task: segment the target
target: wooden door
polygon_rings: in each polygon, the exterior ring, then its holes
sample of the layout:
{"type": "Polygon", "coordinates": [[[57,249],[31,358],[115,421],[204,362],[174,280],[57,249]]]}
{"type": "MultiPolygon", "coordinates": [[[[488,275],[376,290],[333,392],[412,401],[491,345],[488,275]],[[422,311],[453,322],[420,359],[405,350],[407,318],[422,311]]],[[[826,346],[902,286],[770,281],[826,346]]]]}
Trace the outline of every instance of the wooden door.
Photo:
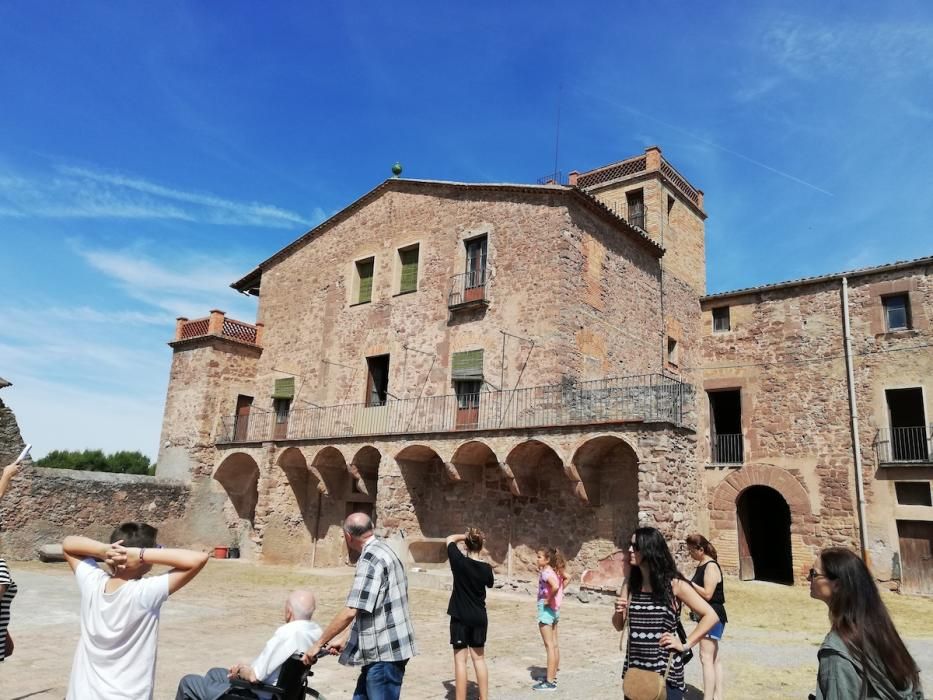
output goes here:
{"type": "Polygon", "coordinates": [[[235,441],[240,442],[247,441],[249,433],[249,419],[253,397],[241,395],[239,395],[237,399],[235,422],[235,441]]]}
{"type": "Polygon", "coordinates": [[[901,580],[903,592],[927,594],[933,594],[933,522],[917,521],[899,521],[897,523],[901,561],[901,580]]]}
{"type": "Polygon", "coordinates": [[[464,301],[467,302],[485,299],[486,264],[488,239],[484,236],[467,242],[467,250],[466,271],[464,289],[464,301]]]}

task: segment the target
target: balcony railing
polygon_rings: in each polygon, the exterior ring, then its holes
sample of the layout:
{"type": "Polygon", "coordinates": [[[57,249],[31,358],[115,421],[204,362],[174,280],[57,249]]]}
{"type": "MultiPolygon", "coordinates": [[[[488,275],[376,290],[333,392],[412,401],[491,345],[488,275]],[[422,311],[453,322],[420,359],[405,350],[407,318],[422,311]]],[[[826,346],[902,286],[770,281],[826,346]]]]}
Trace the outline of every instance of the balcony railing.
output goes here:
{"type": "Polygon", "coordinates": [[[174,342],[209,336],[216,336],[255,346],[261,345],[263,324],[259,323],[254,325],[226,317],[224,311],[212,310],[210,316],[191,320],[180,316],[176,322],[176,330],[174,342]]]}
{"type": "Polygon", "coordinates": [[[743,439],[742,434],[716,434],[711,445],[711,463],[719,465],[741,465],[743,462],[743,439]]]}
{"type": "Polygon", "coordinates": [[[453,308],[476,303],[487,303],[486,288],[488,280],[486,268],[482,268],[452,276],[448,298],[448,307],[453,308]]]}
{"type": "Polygon", "coordinates": [[[248,416],[222,417],[216,442],[223,443],[313,439],[394,434],[437,433],[465,430],[491,430],[633,421],[666,422],[683,426],[686,410],[685,403],[692,395],[692,387],[664,375],[650,374],[582,382],[569,381],[559,384],[512,390],[481,392],[477,401],[463,402],[463,396],[449,395],[411,399],[389,399],[384,406],[368,406],[363,403],[297,409],[290,412],[285,421],[271,413],[254,413],[248,416]]]}
{"type": "Polygon", "coordinates": [[[874,445],[877,458],[879,464],[920,463],[930,462],[933,451],[933,425],[925,426],[885,428],[879,430],[874,445]]]}

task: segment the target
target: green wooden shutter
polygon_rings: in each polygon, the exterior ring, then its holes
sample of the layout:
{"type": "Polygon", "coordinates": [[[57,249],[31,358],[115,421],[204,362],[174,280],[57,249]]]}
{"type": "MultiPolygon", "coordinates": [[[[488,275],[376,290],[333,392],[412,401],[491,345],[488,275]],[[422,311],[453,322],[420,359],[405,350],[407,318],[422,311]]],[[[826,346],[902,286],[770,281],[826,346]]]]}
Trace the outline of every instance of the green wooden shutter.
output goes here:
{"type": "Polygon", "coordinates": [[[405,292],[415,291],[417,288],[419,253],[419,247],[416,246],[399,251],[401,266],[400,293],[405,292]]]}
{"type": "Polygon", "coordinates": [[[483,349],[454,353],[452,356],[452,380],[483,380],[483,349]]]}
{"type": "Polygon", "coordinates": [[[363,303],[370,302],[372,297],[372,291],[374,263],[373,258],[365,261],[356,262],[359,279],[359,293],[357,303],[363,303]]]}
{"type": "Polygon", "coordinates": [[[294,398],[295,388],[295,377],[288,377],[290,378],[277,379],[275,380],[274,391],[272,397],[274,399],[290,399],[294,398]]]}

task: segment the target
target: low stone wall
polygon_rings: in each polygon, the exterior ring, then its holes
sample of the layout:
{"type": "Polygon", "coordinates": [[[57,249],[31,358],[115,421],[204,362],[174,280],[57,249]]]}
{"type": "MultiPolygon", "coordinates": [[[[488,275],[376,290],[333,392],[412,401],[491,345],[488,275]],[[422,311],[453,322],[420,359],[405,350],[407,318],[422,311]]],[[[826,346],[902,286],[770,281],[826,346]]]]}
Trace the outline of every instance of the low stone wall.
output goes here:
{"type": "Polygon", "coordinates": [[[115,525],[127,521],[144,521],[160,529],[159,539],[162,544],[204,549],[228,543],[229,535],[223,515],[224,497],[204,486],[145,476],[26,467],[13,481],[0,507],[0,555],[11,560],[33,559],[42,544],[59,542],[68,534],[80,534],[106,541],[115,525]]]}

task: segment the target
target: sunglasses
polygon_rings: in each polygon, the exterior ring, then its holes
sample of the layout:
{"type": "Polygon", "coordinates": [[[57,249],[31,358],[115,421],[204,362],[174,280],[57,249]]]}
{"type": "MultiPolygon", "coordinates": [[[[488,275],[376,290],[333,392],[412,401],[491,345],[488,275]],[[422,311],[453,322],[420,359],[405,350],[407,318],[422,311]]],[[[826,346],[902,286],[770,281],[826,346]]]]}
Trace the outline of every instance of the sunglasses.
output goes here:
{"type": "Polygon", "coordinates": [[[632,542],[629,544],[629,548],[636,552],[640,551],[639,547],[636,543],[632,542]]]}
{"type": "Polygon", "coordinates": [[[817,578],[829,578],[829,577],[813,568],[810,568],[807,577],[807,581],[812,581],[817,578]]]}

